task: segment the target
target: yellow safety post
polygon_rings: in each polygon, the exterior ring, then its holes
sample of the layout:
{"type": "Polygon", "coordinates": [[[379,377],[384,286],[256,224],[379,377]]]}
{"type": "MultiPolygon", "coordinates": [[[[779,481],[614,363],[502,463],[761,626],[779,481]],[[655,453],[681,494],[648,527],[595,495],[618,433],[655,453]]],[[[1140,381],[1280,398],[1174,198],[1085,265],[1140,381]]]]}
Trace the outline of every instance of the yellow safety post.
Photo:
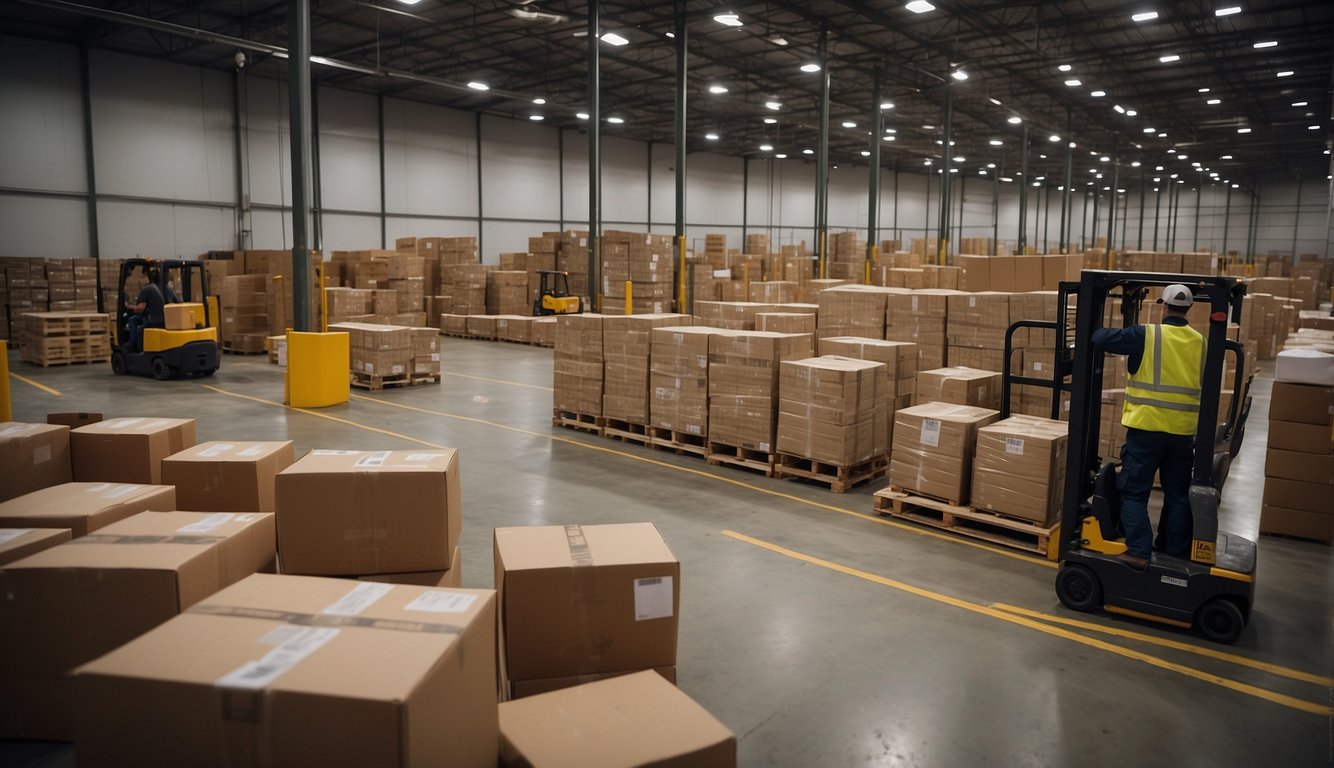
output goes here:
{"type": "Polygon", "coordinates": [[[13,421],[8,356],[8,342],[0,339],[0,422],[6,422],[13,421]]]}
{"type": "Polygon", "coordinates": [[[822,230],[820,233],[819,252],[819,275],[820,279],[827,279],[827,232],[822,230]]]}
{"type": "Polygon", "coordinates": [[[630,280],[626,280],[625,285],[624,314],[628,316],[633,314],[633,282],[630,280]]]}
{"type": "Polygon", "coordinates": [[[286,334],[288,362],[285,377],[285,402],[294,407],[312,408],[347,403],[350,398],[350,359],[349,336],[346,332],[322,333],[307,333],[290,331],[286,334]]]}

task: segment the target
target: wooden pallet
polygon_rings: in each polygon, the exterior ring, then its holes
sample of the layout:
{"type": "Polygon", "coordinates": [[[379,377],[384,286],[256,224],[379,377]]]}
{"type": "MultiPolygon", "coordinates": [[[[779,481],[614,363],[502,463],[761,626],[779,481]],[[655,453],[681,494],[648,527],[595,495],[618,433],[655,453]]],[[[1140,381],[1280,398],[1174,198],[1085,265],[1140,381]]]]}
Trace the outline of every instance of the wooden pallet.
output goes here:
{"type": "Polygon", "coordinates": [[[773,477],[776,471],[777,454],[770,452],[765,452],[727,444],[709,441],[706,457],[709,464],[716,466],[725,464],[761,472],[766,476],[773,477]]]}
{"type": "Polygon", "coordinates": [[[411,377],[405,373],[392,375],[370,374],[354,371],[350,371],[350,383],[352,387],[370,391],[380,391],[386,388],[409,386],[413,383],[411,377]]]}
{"type": "Polygon", "coordinates": [[[892,486],[876,492],[874,497],[876,513],[910,521],[996,544],[1044,556],[1054,560],[1059,532],[1059,523],[1045,525],[924,496],[912,494],[892,486]]]}
{"type": "Polygon", "coordinates": [[[441,335],[456,338],[473,338],[471,335],[465,332],[458,332],[448,331],[441,329],[441,335]]]}
{"type": "Polygon", "coordinates": [[[106,334],[109,329],[109,316],[105,314],[72,312],[37,312],[22,315],[22,322],[26,324],[29,333],[38,337],[64,337],[106,334]]]}
{"type": "Polygon", "coordinates": [[[784,479],[798,479],[828,485],[833,492],[845,493],[861,483],[883,476],[887,470],[888,464],[887,457],[882,456],[848,466],[840,466],[790,454],[779,453],[777,465],[775,469],[777,477],[784,479]]]}
{"type": "Polygon", "coordinates": [[[707,439],[702,435],[696,435],[691,433],[655,427],[649,427],[650,446],[657,448],[693,455],[705,458],[707,454],[707,439]]]}
{"type": "Polygon", "coordinates": [[[648,425],[607,417],[602,435],[627,442],[637,443],[648,447],[651,441],[648,425]]]}
{"type": "Polygon", "coordinates": [[[439,384],[443,377],[438,373],[432,374],[415,374],[410,377],[410,385],[414,386],[434,384],[439,384]]]}
{"type": "Polygon", "coordinates": [[[597,435],[602,435],[605,424],[605,417],[558,409],[553,409],[552,425],[585,431],[597,435]]]}

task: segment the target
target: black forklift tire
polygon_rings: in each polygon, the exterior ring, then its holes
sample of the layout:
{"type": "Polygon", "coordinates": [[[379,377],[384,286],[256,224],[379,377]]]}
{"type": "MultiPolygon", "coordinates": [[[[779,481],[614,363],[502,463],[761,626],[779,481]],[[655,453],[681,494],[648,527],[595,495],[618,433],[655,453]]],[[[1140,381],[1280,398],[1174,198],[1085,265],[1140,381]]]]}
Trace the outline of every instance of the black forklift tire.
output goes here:
{"type": "Polygon", "coordinates": [[[215,367],[214,369],[209,369],[199,372],[199,376],[204,378],[213,376],[217,370],[215,367]]]}
{"type": "Polygon", "coordinates": [[[172,370],[163,357],[159,356],[152,359],[151,366],[151,372],[154,379],[161,381],[169,380],[172,376],[172,370]]]}
{"type": "Polygon", "coordinates": [[[1091,569],[1079,564],[1067,563],[1060,568],[1056,577],[1055,588],[1059,599],[1064,606],[1074,611],[1087,612],[1100,606],[1102,599],[1102,586],[1097,576],[1091,569]]]}
{"type": "Polygon", "coordinates": [[[1196,613],[1195,622],[1198,631],[1208,640],[1222,644],[1233,644],[1239,639],[1245,628],[1245,618],[1239,607],[1233,601],[1219,597],[1206,602],[1196,613]]]}
{"type": "Polygon", "coordinates": [[[123,353],[118,350],[112,353],[110,362],[112,371],[114,375],[126,375],[128,371],[127,366],[127,362],[123,353]]]}

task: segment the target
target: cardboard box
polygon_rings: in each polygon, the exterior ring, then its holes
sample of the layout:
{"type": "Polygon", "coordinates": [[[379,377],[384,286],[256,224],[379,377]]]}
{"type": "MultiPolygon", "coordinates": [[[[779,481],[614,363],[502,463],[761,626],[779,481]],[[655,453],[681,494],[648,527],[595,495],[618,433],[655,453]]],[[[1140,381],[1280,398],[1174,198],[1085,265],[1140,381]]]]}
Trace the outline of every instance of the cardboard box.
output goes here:
{"type": "Polygon", "coordinates": [[[1316,540],[1328,544],[1334,543],[1334,514],[1279,507],[1267,503],[1262,505],[1259,531],[1263,534],[1278,534],[1316,540]]]}
{"type": "Polygon", "coordinates": [[[1001,373],[964,367],[950,367],[918,372],[915,397],[918,403],[936,402],[960,404],[999,410],[1001,395],[1001,373]]]}
{"type": "Polygon", "coordinates": [[[1282,478],[1265,477],[1263,504],[1289,509],[1334,515],[1334,499],[1329,482],[1306,482],[1282,478]]]}
{"type": "Polygon", "coordinates": [[[71,740],[73,729],[68,671],[126,643],[216,591],[255,572],[274,568],[274,532],[272,515],[186,512],[145,512],[105,527],[98,532],[35,554],[0,569],[0,592],[7,596],[0,604],[0,684],[15,692],[0,698],[0,737],[71,740]]]}
{"type": "Polygon", "coordinates": [[[1326,387],[1314,385],[1274,382],[1271,394],[1269,417],[1272,420],[1329,426],[1334,425],[1334,387],[1326,387]]]}
{"type": "Polygon", "coordinates": [[[874,361],[832,356],[783,363],[780,371],[777,452],[843,467],[848,467],[885,456],[889,443],[888,414],[893,401],[885,365],[874,361]]]}
{"type": "Polygon", "coordinates": [[[256,575],[220,592],[185,613],[76,671],[79,761],[91,765],[224,765],[416,766],[423,765],[494,766],[498,752],[495,655],[495,594],[489,590],[443,590],[399,585],[357,584],[346,580],[256,575]]]}
{"type": "Polygon", "coordinates": [[[277,528],[283,573],[309,575],[359,575],[448,569],[461,527],[461,495],[458,453],[452,449],[425,451],[313,451],[278,474],[276,485],[277,528]]]}
{"type": "Polygon", "coordinates": [[[391,584],[400,584],[449,588],[462,588],[461,555],[460,547],[455,547],[449,570],[439,570],[399,573],[358,575],[352,578],[362,581],[379,582],[391,584]]]}
{"type": "Polygon", "coordinates": [[[680,564],[651,522],[634,524],[543,526],[495,529],[495,583],[499,589],[502,660],[506,680],[524,681],[676,665],[680,588],[680,564]]]}
{"type": "Polygon", "coordinates": [[[0,528],[0,566],[19,560],[48,548],[70,541],[72,537],[70,529],[64,528],[0,528]]]}
{"type": "Polygon", "coordinates": [[[603,383],[603,414],[611,419],[639,425],[647,425],[649,420],[649,394],[651,330],[657,327],[691,325],[692,316],[680,314],[649,314],[625,316],[608,316],[603,319],[602,347],[604,360],[603,383]]]}
{"type": "Polygon", "coordinates": [[[72,477],[69,427],[57,425],[0,422],[0,502],[47,487],[70,482],[72,477]]]}
{"type": "Polygon", "coordinates": [[[989,291],[993,289],[991,277],[991,265],[994,259],[990,257],[977,255],[959,255],[956,259],[956,264],[961,270],[958,281],[958,289],[967,292],[989,291]]]}
{"type": "Polygon", "coordinates": [[[649,422],[650,426],[699,437],[708,436],[709,355],[711,335],[735,332],[704,326],[667,326],[651,329],[649,422]]]}
{"type": "Polygon", "coordinates": [[[768,453],[773,451],[777,415],[779,366],[783,361],[809,358],[813,352],[813,337],[809,334],[789,334],[759,331],[739,332],[709,336],[708,394],[709,398],[708,438],[710,442],[768,453]]]}
{"type": "Polygon", "coordinates": [[[126,483],[161,484],[161,460],[195,444],[195,420],[145,417],[112,418],[71,431],[73,474],[75,481],[100,481],[126,483]]]}
{"type": "Polygon", "coordinates": [[[1312,483],[1326,483],[1329,487],[1325,493],[1334,492],[1334,454],[1319,454],[1280,450],[1270,447],[1266,455],[1265,474],[1266,478],[1279,478],[1312,483]]]}
{"type": "MultiPolygon", "coordinates": [[[[509,700],[518,699],[626,675],[638,674],[644,670],[628,670],[605,673],[595,673],[584,675],[526,681],[511,681],[509,700]]],[[[677,670],[675,666],[654,668],[652,671],[656,672],[670,683],[677,684],[677,670]]]]}
{"type": "Polygon", "coordinates": [[[977,430],[999,420],[999,411],[971,406],[941,403],[928,403],[897,411],[890,467],[890,481],[894,485],[913,492],[958,504],[967,504],[969,497],[977,430]]]}
{"type": "Polygon", "coordinates": [[[76,539],[105,526],[144,511],[168,511],[176,509],[175,487],[152,485],[74,482],[39,490],[11,500],[0,502],[0,526],[17,528],[32,527],[69,528],[76,539]]]}
{"type": "Polygon", "coordinates": [[[72,429],[99,422],[104,420],[103,414],[88,412],[60,412],[47,414],[47,423],[66,426],[72,429]]]}
{"type": "Polygon", "coordinates": [[[638,766],[693,766],[699,768],[730,768],[736,765],[736,738],[730,730],[688,696],[654,672],[641,672],[499,705],[502,766],[580,766],[584,768],[634,768],[638,766]]]}
{"type": "Polygon", "coordinates": [[[170,330],[193,330],[204,326],[204,305],[200,303],[176,303],[164,305],[165,329],[170,330]]]}
{"type": "Polygon", "coordinates": [[[1268,448],[1272,450],[1293,451],[1312,454],[1326,455],[1334,453],[1334,430],[1322,425],[1270,420],[1268,427],[1268,448]]]}
{"type": "Polygon", "coordinates": [[[1064,490],[1068,436],[1068,423],[1042,418],[1017,415],[978,429],[973,469],[972,506],[1048,525],[1059,516],[1064,490]]]}
{"type": "Polygon", "coordinates": [[[177,508],[182,510],[244,512],[273,512],[275,508],[275,478],[278,473],[295,461],[292,441],[272,442],[230,442],[214,441],[204,443],[168,457],[162,463],[163,483],[176,486],[177,508]]]}

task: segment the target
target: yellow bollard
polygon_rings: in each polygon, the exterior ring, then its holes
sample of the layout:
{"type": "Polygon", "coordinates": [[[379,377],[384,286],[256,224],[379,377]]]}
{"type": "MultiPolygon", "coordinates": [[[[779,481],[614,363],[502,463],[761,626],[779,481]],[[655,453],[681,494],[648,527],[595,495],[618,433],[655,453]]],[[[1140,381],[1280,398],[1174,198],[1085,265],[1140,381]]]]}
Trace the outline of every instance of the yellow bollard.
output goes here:
{"type": "Polygon", "coordinates": [[[0,339],[0,422],[6,422],[13,421],[8,356],[8,342],[0,339]]]}
{"type": "Polygon", "coordinates": [[[627,280],[625,285],[624,314],[628,316],[633,314],[633,281],[627,280]]]}

